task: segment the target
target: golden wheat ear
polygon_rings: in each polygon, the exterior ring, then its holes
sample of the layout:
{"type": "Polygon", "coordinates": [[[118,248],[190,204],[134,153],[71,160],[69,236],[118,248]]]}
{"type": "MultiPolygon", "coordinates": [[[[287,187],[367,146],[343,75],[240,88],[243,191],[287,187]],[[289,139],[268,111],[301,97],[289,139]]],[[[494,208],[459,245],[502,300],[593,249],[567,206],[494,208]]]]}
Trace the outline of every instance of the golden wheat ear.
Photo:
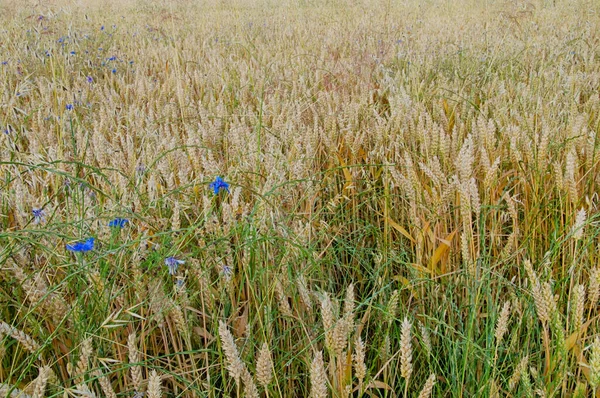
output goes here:
{"type": "Polygon", "coordinates": [[[431,395],[435,382],[436,378],[435,374],[431,374],[426,381],[425,384],[422,389],[418,396],[418,398],[429,398],[431,395]]]}
{"type": "Polygon", "coordinates": [[[407,380],[407,384],[411,376],[413,371],[412,360],[412,341],[411,330],[412,324],[406,316],[402,322],[401,329],[400,347],[401,369],[401,375],[407,380]]]}
{"type": "Polygon", "coordinates": [[[273,364],[270,350],[268,345],[265,341],[262,346],[258,354],[256,361],[256,377],[260,385],[266,390],[271,381],[273,377],[273,364]]]}
{"type": "Polygon", "coordinates": [[[40,345],[31,337],[27,334],[20,330],[4,322],[0,322],[0,339],[5,335],[10,336],[21,344],[25,349],[31,353],[36,353],[40,349],[40,345]]]}
{"type": "Polygon", "coordinates": [[[143,380],[142,369],[139,363],[141,362],[141,358],[137,343],[135,331],[128,336],[127,344],[129,356],[130,374],[133,386],[136,392],[142,392],[142,384],[143,380]]]}
{"type": "Polygon", "coordinates": [[[148,383],[147,396],[149,398],[161,398],[162,394],[161,379],[156,370],[152,370],[148,379],[148,383]]]}
{"type": "Polygon", "coordinates": [[[310,394],[310,398],[328,398],[327,377],[325,370],[325,366],[323,360],[323,355],[322,351],[318,351],[315,355],[310,368],[310,381],[311,387],[310,394]]]}
{"type": "Polygon", "coordinates": [[[590,349],[591,350],[589,358],[590,374],[589,380],[592,387],[595,392],[600,385],[600,337],[596,337],[590,349]]]}

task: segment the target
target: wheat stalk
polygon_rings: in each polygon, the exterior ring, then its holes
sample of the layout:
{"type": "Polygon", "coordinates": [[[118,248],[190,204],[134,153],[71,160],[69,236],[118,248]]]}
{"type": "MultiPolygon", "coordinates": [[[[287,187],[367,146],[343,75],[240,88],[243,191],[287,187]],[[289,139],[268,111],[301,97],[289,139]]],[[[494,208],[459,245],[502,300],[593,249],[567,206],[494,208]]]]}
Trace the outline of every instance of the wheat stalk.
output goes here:
{"type": "Polygon", "coordinates": [[[516,367],[512,375],[509,380],[508,386],[511,391],[514,389],[521,378],[521,374],[528,369],[527,368],[527,367],[529,359],[528,356],[526,356],[522,358],[522,359],[516,367]]]}
{"type": "Polygon", "coordinates": [[[239,387],[241,387],[240,381],[247,371],[245,364],[241,361],[237,347],[235,344],[233,336],[223,321],[219,321],[219,334],[223,350],[226,356],[227,368],[231,376],[239,387]]]}
{"type": "Polygon", "coordinates": [[[590,383],[594,391],[600,386],[600,337],[596,337],[591,347],[591,351],[589,359],[590,375],[590,383]]]}
{"type": "Polygon", "coordinates": [[[405,396],[411,376],[413,371],[412,360],[412,344],[411,329],[412,325],[406,316],[403,321],[401,326],[400,349],[400,360],[401,364],[400,369],[402,377],[406,379],[405,396]]]}
{"type": "Polygon", "coordinates": [[[259,393],[255,383],[249,371],[245,368],[242,374],[242,380],[244,384],[245,396],[249,398],[259,398],[259,393]]]}
{"type": "Polygon", "coordinates": [[[508,327],[510,312],[510,301],[506,301],[504,305],[498,319],[495,331],[496,347],[501,343],[503,337],[507,331],[508,327]]]}
{"type": "Polygon", "coordinates": [[[147,396],[149,398],[161,398],[162,394],[161,379],[156,370],[152,370],[148,379],[148,383],[147,396]]]}
{"type": "Polygon", "coordinates": [[[426,398],[430,397],[435,383],[436,378],[435,374],[431,374],[426,381],[425,384],[422,389],[418,396],[418,398],[426,398]]]}
{"type": "Polygon", "coordinates": [[[128,350],[129,353],[130,373],[133,385],[136,391],[142,391],[142,383],[143,379],[141,366],[139,364],[141,360],[140,353],[138,349],[136,336],[135,332],[129,334],[127,342],[128,350]]]}
{"type": "Polygon", "coordinates": [[[575,287],[573,295],[572,295],[570,304],[572,313],[572,319],[573,329],[576,333],[580,331],[584,320],[585,291],[585,286],[580,284],[575,287]]]}
{"type": "Polygon", "coordinates": [[[329,297],[327,293],[324,293],[323,297],[321,300],[321,314],[325,335],[325,345],[329,350],[334,351],[334,325],[335,319],[333,313],[333,306],[329,297]]]}
{"type": "Polygon", "coordinates": [[[358,380],[361,386],[367,374],[367,369],[365,363],[365,344],[360,336],[358,336],[355,343],[355,352],[353,356],[355,374],[358,380]]]}
{"type": "Polygon", "coordinates": [[[310,382],[311,386],[310,395],[311,398],[327,398],[328,394],[327,383],[327,378],[323,361],[322,352],[318,351],[315,355],[310,368],[310,382]]]}
{"type": "Polygon", "coordinates": [[[590,272],[589,276],[588,289],[588,298],[591,311],[597,306],[599,296],[600,296],[600,268],[593,268],[590,272]]]}
{"type": "Polygon", "coordinates": [[[44,366],[39,369],[39,375],[34,382],[35,387],[32,394],[32,398],[44,398],[48,381],[53,375],[52,369],[48,366],[44,366]]]}
{"type": "Polygon", "coordinates": [[[27,334],[20,330],[4,322],[0,322],[0,337],[4,335],[10,336],[19,342],[25,349],[31,353],[36,353],[40,349],[40,345],[32,338],[27,334]]]}
{"type": "Polygon", "coordinates": [[[104,393],[105,397],[110,398],[116,398],[117,396],[109,380],[99,369],[95,369],[92,373],[93,376],[98,379],[100,385],[102,390],[104,393]]]}
{"type": "Polygon", "coordinates": [[[266,342],[262,346],[258,354],[256,362],[256,377],[260,385],[266,390],[272,379],[273,375],[273,364],[271,356],[271,352],[266,342]]]}
{"type": "Polygon", "coordinates": [[[0,396],[6,397],[9,398],[31,398],[31,396],[25,393],[17,388],[12,387],[9,385],[5,383],[0,383],[0,396]]]}

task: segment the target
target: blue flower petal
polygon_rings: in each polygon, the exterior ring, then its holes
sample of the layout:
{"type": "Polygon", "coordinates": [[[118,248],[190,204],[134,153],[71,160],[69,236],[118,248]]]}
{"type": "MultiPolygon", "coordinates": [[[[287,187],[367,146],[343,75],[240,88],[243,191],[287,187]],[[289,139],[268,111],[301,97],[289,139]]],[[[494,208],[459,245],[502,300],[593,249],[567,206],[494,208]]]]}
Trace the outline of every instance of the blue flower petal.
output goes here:
{"type": "Polygon", "coordinates": [[[168,268],[169,272],[169,274],[174,275],[176,274],[179,265],[186,263],[184,262],[186,261],[177,259],[174,257],[169,257],[165,259],[165,264],[168,268]]]}
{"type": "Polygon", "coordinates": [[[217,195],[221,189],[225,189],[229,194],[229,184],[223,180],[220,176],[217,176],[214,182],[210,183],[209,186],[213,191],[215,195],[217,195]]]}
{"type": "Polygon", "coordinates": [[[129,221],[128,219],[120,218],[115,218],[115,219],[109,222],[108,225],[110,227],[116,227],[123,228],[129,221]]]}
{"type": "Polygon", "coordinates": [[[90,238],[84,242],[77,242],[73,244],[67,244],[66,247],[67,250],[75,252],[87,252],[93,250],[94,246],[94,242],[95,238],[92,237],[90,238]]]}

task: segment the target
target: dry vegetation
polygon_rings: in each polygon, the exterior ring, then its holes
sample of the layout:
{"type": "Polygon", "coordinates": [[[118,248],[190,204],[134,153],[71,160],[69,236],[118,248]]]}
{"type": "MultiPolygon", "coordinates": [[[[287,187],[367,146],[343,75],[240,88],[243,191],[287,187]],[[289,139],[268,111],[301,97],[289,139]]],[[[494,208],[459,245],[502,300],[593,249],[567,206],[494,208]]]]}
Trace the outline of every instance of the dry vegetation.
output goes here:
{"type": "Polygon", "coordinates": [[[600,172],[600,3],[593,1],[425,1],[287,2],[251,0],[236,2],[171,1],[100,4],[1,2],[0,40],[0,396],[23,397],[176,397],[255,397],[600,396],[600,242],[598,222],[600,172]],[[94,236],[94,250],[76,253],[66,248],[94,236]],[[215,194],[209,185],[219,175],[230,185],[215,194]],[[122,228],[107,225],[117,217],[128,219],[122,228]]]}

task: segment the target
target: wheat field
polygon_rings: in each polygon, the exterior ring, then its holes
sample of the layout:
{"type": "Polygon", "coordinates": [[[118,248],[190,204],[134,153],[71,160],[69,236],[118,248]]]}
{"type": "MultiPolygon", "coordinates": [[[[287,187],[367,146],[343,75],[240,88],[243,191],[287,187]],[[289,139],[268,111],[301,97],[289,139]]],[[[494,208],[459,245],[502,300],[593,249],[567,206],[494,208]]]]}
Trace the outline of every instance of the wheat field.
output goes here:
{"type": "Polygon", "coordinates": [[[0,5],[0,396],[12,397],[554,397],[600,397],[600,172],[600,2],[589,0],[476,1],[472,0],[306,0],[24,1],[5,0],[0,5]]]}

